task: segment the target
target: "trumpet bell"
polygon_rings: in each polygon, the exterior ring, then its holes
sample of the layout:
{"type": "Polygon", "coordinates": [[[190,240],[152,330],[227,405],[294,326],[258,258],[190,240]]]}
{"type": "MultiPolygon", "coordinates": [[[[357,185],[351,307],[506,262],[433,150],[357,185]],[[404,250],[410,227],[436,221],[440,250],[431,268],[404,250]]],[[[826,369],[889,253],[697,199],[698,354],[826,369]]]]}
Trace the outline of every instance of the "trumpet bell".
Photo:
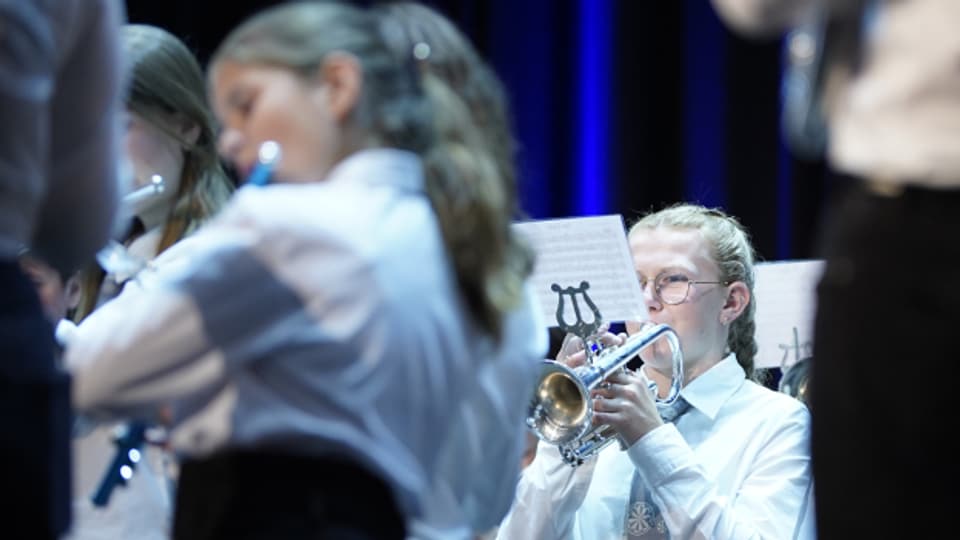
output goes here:
{"type": "Polygon", "coordinates": [[[528,427],[541,439],[554,444],[563,444],[574,440],[581,436],[590,425],[584,420],[592,415],[592,401],[583,397],[590,394],[575,372],[566,366],[550,361],[544,361],[538,385],[533,397],[530,413],[527,419],[528,427]]]}

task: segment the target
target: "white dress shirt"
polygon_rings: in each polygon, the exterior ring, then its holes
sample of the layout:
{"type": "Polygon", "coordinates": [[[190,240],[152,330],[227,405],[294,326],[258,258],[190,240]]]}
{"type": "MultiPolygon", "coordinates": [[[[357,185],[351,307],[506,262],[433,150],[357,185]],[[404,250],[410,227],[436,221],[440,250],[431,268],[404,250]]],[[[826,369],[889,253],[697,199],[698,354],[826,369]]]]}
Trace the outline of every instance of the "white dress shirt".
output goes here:
{"type": "MultiPolygon", "coordinates": [[[[93,313],[82,325],[65,358],[75,371],[73,402],[80,411],[119,414],[149,413],[157,405],[176,399],[172,444],[184,456],[203,456],[224,448],[264,447],[310,455],[347,455],[387,480],[406,516],[422,516],[438,485],[467,503],[472,493],[452,484],[447,463],[451,450],[471,446],[473,441],[457,442],[456,437],[483,437],[488,444],[510,447],[519,429],[508,417],[521,415],[489,407],[492,419],[479,414],[474,428],[458,427],[472,412],[463,410],[487,384],[485,372],[502,368],[530,381],[546,347],[545,331],[528,308],[511,317],[500,349],[473,325],[463,304],[432,207],[424,191],[421,162],[414,154],[381,148],[359,152],[340,162],[323,182],[243,187],[215,220],[162,254],[136,285],[93,313]]],[[[483,471],[493,486],[515,481],[517,464],[496,457],[483,471]]]]}
{"type": "Polygon", "coordinates": [[[513,508],[501,526],[498,538],[511,540],[586,539],[620,540],[625,537],[626,513],[634,471],[639,473],[655,504],[660,508],[671,539],[786,539],[812,537],[812,483],[809,444],[810,416],[806,407],[796,400],[747,380],[732,354],[688,384],[680,393],[692,407],[674,424],[666,424],[648,433],[625,452],[614,443],[576,469],[563,462],[556,447],[541,442],[535,459],[522,475],[513,508]]]}
{"type": "Polygon", "coordinates": [[[478,377],[472,388],[456,407],[456,419],[451,436],[441,443],[439,469],[425,505],[423,517],[409,524],[408,538],[419,540],[473,540],[477,533],[495,527],[506,514],[513,499],[526,439],[525,417],[535,381],[548,348],[548,334],[538,309],[538,300],[532,288],[528,288],[525,307],[512,315],[507,327],[507,342],[528,342],[527,350],[519,357],[514,350],[509,357],[501,351],[495,361],[478,365],[478,377]]]}

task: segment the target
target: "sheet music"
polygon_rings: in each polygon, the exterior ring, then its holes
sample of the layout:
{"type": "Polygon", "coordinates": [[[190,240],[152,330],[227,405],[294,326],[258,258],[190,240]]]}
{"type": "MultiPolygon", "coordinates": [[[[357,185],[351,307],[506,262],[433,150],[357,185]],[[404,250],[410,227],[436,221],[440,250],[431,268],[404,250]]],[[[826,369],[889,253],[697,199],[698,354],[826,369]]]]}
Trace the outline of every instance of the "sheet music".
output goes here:
{"type": "MultiPolygon", "coordinates": [[[[539,298],[543,316],[549,326],[557,326],[558,293],[550,289],[554,283],[562,287],[579,287],[584,280],[589,283],[588,294],[599,310],[604,322],[621,322],[629,320],[646,320],[647,316],[642,291],[637,280],[628,244],[622,215],[605,215],[601,216],[533,220],[514,224],[515,230],[529,242],[536,254],[535,268],[531,280],[539,298]]],[[[580,310],[585,320],[592,321],[587,307],[580,298],[580,310]]]]}
{"type": "Polygon", "coordinates": [[[825,263],[821,260],[804,260],[800,261],[777,261],[757,263],[755,291],[756,309],[756,337],[758,352],[755,362],[756,367],[789,367],[798,360],[813,354],[813,327],[816,304],[816,288],[825,263]]]}

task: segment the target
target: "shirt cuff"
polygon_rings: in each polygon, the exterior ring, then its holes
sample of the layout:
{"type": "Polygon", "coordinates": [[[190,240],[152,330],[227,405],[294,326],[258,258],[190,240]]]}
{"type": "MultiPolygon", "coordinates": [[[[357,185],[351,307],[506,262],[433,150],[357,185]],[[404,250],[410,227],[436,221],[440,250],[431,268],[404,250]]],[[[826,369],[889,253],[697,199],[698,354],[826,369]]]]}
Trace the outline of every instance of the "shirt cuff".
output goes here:
{"type": "Polygon", "coordinates": [[[651,487],[658,485],[677,470],[690,465],[693,461],[693,453],[673,423],[668,423],[654,429],[635,442],[627,451],[629,457],[634,465],[651,487]]]}

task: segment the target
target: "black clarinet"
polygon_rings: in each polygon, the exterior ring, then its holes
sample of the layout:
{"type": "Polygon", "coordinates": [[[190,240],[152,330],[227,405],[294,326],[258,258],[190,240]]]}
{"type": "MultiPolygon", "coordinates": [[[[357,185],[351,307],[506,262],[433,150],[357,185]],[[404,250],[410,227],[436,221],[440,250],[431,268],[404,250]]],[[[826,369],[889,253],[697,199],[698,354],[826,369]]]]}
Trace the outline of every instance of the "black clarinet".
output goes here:
{"type": "Polygon", "coordinates": [[[116,453],[91,499],[94,506],[103,507],[107,505],[114,489],[119,485],[125,486],[132,476],[137,464],[142,458],[142,448],[146,439],[147,424],[140,422],[131,422],[122,427],[122,433],[115,439],[116,453]]]}

